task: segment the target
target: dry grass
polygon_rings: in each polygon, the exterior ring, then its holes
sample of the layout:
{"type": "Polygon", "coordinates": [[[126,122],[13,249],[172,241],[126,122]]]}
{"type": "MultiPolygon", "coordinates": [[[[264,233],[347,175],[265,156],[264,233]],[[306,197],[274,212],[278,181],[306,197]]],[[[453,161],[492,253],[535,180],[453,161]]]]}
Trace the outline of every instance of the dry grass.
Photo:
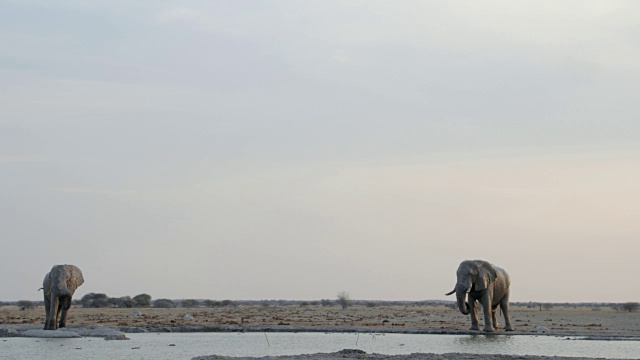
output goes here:
{"type": "MultiPolygon", "coordinates": [[[[236,307],[157,309],[153,308],[140,308],[143,316],[135,318],[130,316],[136,309],[86,309],[74,307],[69,311],[68,324],[100,324],[110,326],[170,326],[184,324],[200,324],[205,325],[236,324],[245,326],[270,325],[313,326],[358,326],[376,328],[449,329],[466,330],[469,326],[468,316],[464,316],[456,310],[442,306],[416,306],[404,305],[368,307],[364,306],[353,306],[344,311],[338,306],[323,307],[319,306],[299,306],[295,305],[281,306],[240,305],[236,307]],[[194,319],[189,321],[182,320],[185,314],[191,315],[194,319]]],[[[518,332],[529,333],[538,333],[533,327],[544,326],[554,333],[571,334],[640,335],[640,313],[619,313],[607,308],[597,311],[584,307],[558,307],[549,310],[512,306],[512,321],[518,332]]],[[[45,312],[42,307],[23,311],[14,306],[0,307],[0,324],[40,324],[44,322],[45,312]]]]}

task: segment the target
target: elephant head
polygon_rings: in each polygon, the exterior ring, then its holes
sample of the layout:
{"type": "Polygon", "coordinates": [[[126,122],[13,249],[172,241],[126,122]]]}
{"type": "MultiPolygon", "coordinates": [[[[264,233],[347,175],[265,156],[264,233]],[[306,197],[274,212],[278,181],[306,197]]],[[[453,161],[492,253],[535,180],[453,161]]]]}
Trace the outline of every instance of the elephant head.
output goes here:
{"type": "Polygon", "coordinates": [[[58,326],[58,317],[60,317],[59,323],[59,327],[66,327],[66,322],[67,312],[71,306],[72,302],[72,297],[76,289],[84,283],[84,279],[82,273],[79,268],[73,265],[55,265],[45,276],[43,283],[44,298],[46,315],[45,324],[45,330],[55,330],[58,326]]]}
{"type": "Polygon", "coordinates": [[[482,291],[488,288],[492,282],[496,279],[497,275],[493,266],[488,262],[480,260],[468,260],[461,263],[457,270],[457,281],[453,290],[445,295],[450,295],[456,293],[457,304],[459,309],[462,314],[467,315],[469,314],[469,306],[465,299],[467,294],[472,291],[482,291]]]}

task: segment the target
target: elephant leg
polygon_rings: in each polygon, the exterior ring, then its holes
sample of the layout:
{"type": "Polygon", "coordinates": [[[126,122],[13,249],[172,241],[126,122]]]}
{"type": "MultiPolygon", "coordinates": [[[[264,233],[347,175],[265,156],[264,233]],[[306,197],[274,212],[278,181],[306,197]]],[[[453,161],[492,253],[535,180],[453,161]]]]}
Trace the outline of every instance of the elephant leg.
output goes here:
{"type": "Polygon", "coordinates": [[[495,332],[495,328],[493,326],[492,321],[492,297],[487,290],[482,297],[482,301],[485,325],[483,329],[484,332],[495,332]]]}
{"type": "Polygon", "coordinates": [[[66,327],[67,310],[63,308],[61,311],[61,313],[59,323],[59,328],[63,328],[66,327]]]}
{"type": "Polygon", "coordinates": [[[50,306],[51,300],[48,296],[45,295],[44,299],[46,316],[45,315],[45,319],[44,330],[50,330],[50,326],[49,324],[51,317],[51,310],[50,306]]]}
{"type": "Polygon", "coordinates": [[[55,296],[51,296],[49,302],[49,309],[45,327],[46,330],[56,330],[57,326],[57,320],[59,305],[59,299],[55,296]]]}
{"type": "Polygon", "coordinates": [[[60,303],[61,310],[59,324],[58,328],[62,328],[66,327],[66,322],[68,309],[70,308],[71,302],[69,296],[64,296],[66,297],[61,298],[60,303]]]}
{"type": "Polygon", "coordinates": [[[509,315],[509,293],[508,293],[501,299],[500,306],[500,307],[502,311],[505,322],[505,330],[508,331],[512,331],[516,330],[512,327],[509,315]]]}
{"type": "Polygon", "coordinates": [[[498,307],[496,306],[494,307],[493,307],[491,312],[492,314],[492,322],[493,326],[496,331],[499,329],[499,325],[497,319],[497,311],[498,307]]]}
{"type": "Polygon", "coordinates": [[[471,326],[469,330],[479,330],[479,323],[477,311],[477,307],[476,300],[470,298],[470,304],[469,302],[470,312],[471,326]]]}
{"type": "Polygon", "coordinates": [[[58,329],[58,322],[61,315],[63,306],[62,301],[64,300],[60,299],[56,299],[58,300],[56,301],[58,305],[56,310],[54,321],[54,330],[57,329],[58,329]]]}

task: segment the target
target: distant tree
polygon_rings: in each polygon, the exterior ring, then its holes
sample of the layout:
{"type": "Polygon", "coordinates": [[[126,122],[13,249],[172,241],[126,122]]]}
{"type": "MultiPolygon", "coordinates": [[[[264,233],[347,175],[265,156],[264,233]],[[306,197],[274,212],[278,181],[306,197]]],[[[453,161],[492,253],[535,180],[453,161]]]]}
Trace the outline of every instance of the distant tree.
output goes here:
{"type": "Polygon", "coordinates": [[[377,306],[377,304],[375,302],[371,301],[365,303],[366,307],[372,308],[377,306]]]}
{"type": "Polygon", "coordinates": [[[135,306],[142,307],[146,307],[151,305],[151,301],[152,297],[149,295],[145,293],[137,295],[132,298],[133,302],[134,301],[135,306]]]}
{"type": "Polygon", "coordinates": [[[93,295],[96,295],[93,293],[88,293],[81,298],[80,302],[83,308],[89,308],[90,306],[93,302],[93,295]]]}
{"type": "Polygon", "coordinates": [[[35,305],[32,301],[26,300],[21,300],[17,302],[17,306],[22,310],[24,310],[31,309],[35,307],[35,305]]]}
{"type": "Polygon", "coordinates": [[[325,307],[330,306],[333,304],[331,300],[327,299],[324,299],[320,300],[320,302],[321,306],[325,307]]]}
{"type": "Polygon", "coordinates": [[[111,307],[116,308],[114,307],[119,307],[117,303],[118,302],[118,298],[107,298],[107,307],[111,307]]]}
{"type": "Polygon", "coordinates": [[[115,298],[108,298],[107,301],[108,305],[112,307],[121,308],[130,308],[134,307],[135,303],[131,298],[130,296],[123,296],[125,297],[115,298]]]}
{"type": "Polygon", "coordinates": [[[221,306],[221,302],[220,301],[216,301],[207,299],[203,301],[203,305],[207,307],[217,307],[221,306]]]}
{"type": "Polygon", "coordinates": [[[553,307],[553,305],[549,303],[546,303],[541,306],[546,310],[551,310],[553,307]]]}
{"type": "Polygon", "coordinates": [[[336,302],[343,308],[341,309],[346,309],[350,306],[352,302],[348,293],[344,291],[342,291],[337,294],[337,298],[336,302]]]}
{"type": "Polygon", "coordinates": [[[158,299],[153,302],[153,306],[156,308],[174,308],[177,306],[176,305],[172,300],[168,299],[158,299]]]}
{"type": "Polygon", "coordinates": [[[536,304],[530,301],[530,302],[527,303],[527,308],[532,308],[536,306],[536,304]]]}
{"type": "Polygon", "coordinates": [[[200,304],[201,303],[197,300],[193,299],[186,299],[181,301],[182,307],[189,308],[194,308],[199,306],[200,304]]]}
{"type": "Polygon", "coordinates": [[[228,306],[235,306],[233,307],[238,306],[231,300],[224,300],[221,302],[221,306],[227,307],[228,306]]]}
{"type": "Polygon", "coordinates": [[[640,303],[636,302],[629,302],[621,304],[621,309],[625,311],[631,312],[638,311],[636,310],[640,309],[640,303]]]}
{"type": "Polygon", "coordinates": [[[80,302],[84,308],[104,308],[109,305],[108,296],[103,293],[88,293],[81,298],[80,302]]]}
{"type": "Polygon", "coordinates": [[[305,301],[301,301],[303,302],[300,302],[300,306],[303,307],[309,306],[309,302],[305,301]]]}

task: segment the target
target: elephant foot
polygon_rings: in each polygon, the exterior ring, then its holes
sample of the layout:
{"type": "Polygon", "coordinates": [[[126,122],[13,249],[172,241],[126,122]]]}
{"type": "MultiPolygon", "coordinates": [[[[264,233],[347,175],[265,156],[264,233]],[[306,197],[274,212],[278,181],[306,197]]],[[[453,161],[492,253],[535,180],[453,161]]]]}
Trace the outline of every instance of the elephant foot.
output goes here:
{"type": "Polygon", "coordinates": [[[469,329],[469,330],[473,330],[477,331],[480,330],[478,326],[476,325],[477,326],[472,325],[469,329]]]}
{"type": "Polygon", "coordinates": [[[483,329],[484,332],[495,332],[495,329],[491,326],[485,326],[483,329]]]}
{"type": "Polygon", "coordinates": [[[506,327],[505,330],[506,331],[514,331],[515,329],[509,326],[510,327],[506,327]]]}

